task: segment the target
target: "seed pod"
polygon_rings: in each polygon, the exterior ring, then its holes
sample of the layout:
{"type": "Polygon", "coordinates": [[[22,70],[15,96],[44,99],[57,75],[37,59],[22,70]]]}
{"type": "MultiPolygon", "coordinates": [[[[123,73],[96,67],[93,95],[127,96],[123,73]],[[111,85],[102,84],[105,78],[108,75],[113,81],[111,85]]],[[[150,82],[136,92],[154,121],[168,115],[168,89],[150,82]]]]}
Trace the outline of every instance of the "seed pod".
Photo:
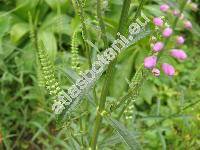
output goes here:
{"type": "Polygon", "coordinates": [[[46,50],[43,43],[41,42],[37,45],[40,47],[38,47],[39,49],[38,54],[41,66],[41,69],[42,73],[45,83],[46,87],[49,92],[50,96],[51,94],[56,101],[58,99],[58,95],[61,90],[61,87],[60,89],[59,84],[55,76],[55,72],[53,63],[50,60],[46,50]]]}
{"type": "Polygon", "coordinates": [[[73,69],[78,73],[80,74],[81,72],[81,70],[79,66],[80,63],[79,62],[78,47],[78,38],[77,40],[78,33],[79,32],[75,31],[72,37],[71,44],[71,55],[72,55],[71,59],[71,63],[72,69],[73,69]]]}

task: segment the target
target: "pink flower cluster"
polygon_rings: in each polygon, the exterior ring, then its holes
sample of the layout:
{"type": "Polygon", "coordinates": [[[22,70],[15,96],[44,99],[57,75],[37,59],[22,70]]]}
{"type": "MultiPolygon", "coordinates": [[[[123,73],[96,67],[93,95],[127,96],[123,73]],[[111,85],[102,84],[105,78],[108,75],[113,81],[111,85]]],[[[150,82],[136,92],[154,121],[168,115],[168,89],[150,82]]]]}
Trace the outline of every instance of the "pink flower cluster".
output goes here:
{"type": "MultiPolygon", "coordinates": [[[[163,27],[164,22],[161,18],[157,17],[156,16],[153,20],[154,25],[158,27],[163,27]]],[[[167,38],[171,36],[173,32],[173,30],[169,27],[168,27],[164,29],[162,34],[164,35],[162,36],[167,38]]]]}
{"type": "Polygon", "coordinates": [[[185,40],[183,36],[178,36],[176,39],[177,44],[180,44],[178,45],[184,44],[185,40]]]}
{"type": "Polygon", "coordinates": [[[167,12],[169,9],[170,8],[169,5],[165,4],[164,4],[160,6],[160,10],[164,12],[167,12]]]}
{"type": "MultiPolygon", "coordinates": [[[[160,41],[154,41],[154,44],[152,44],[152,49],[153,53],[152,56],[149,56],[144,59],[144,67],[151,70],[152,74],[157,77],[160,76],[160,71],[157,67],[156,69],[158,59],[157,56],[158,54],[159,56],[159,52],[163,50],[165,46],[161,39],[160,41]]],[[[170,37],[173,33],[173,29],[172,29],[169,27],[164,27],[164,22],[161,18],[157,17],[156,16],[153,20],[154,25],[161,30],[162,34],[162,39],[165,39],[170,37]]],[[[187,54],[181,49],[173,49],[171,50],[170,51],[170,56],[177,59],[181,61],[185,60],[187,58],[187,54]]],[[[173,76],[175,73],[175,68],[171,65],[167,63],[162,63],[161,68],[164,73],[169,76],[173,76]]],[[[177,46],[184,44],[185,40],[186,39],[182,36],[177,36],[176,38],[176,42],[177,46]]],[[[168,11],[170,7],[169,6],[165,4],[160,7],[160,10],[166,12],[168,11]]],[[[176,11],[175,14],[178,14],[179,11],[176,11]]]]}
{"type": "MultiPolygon", "coordinates": [[[[167,13],[165,12],[171,13],[175,16],[179,17],[180,19],[184,21],[183,24],[184,24],[184,28],[189,29],[187,30],[191,30],[192,28],[192,23],[189,21],[185,19],[183,18],[185,18],[183,14],[184,13],[182,13],[178,10],[174,9],[176,10],[171,10],[170,6],[167,4],[163,4],[160,6],[160,10],[165,13],[167,13]]],[[[189,2],[187,3],[192,7],[190,8],[196,11],[198,10],[198,8],[197,4],[189,2]]],[[[166,33],[166,36],[168,36],[168,33],[172,32],[168,29],[167,30],[165,33],[166,33]]]]}

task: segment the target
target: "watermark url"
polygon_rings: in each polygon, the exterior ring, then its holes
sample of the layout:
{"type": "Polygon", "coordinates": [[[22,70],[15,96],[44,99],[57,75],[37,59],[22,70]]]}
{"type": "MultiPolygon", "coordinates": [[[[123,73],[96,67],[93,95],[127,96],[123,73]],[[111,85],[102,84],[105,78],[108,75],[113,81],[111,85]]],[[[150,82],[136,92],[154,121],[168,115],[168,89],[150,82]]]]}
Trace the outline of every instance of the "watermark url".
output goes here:
{"type": "Polygon", "coordinates": [[[62,90],[59,94],[58,98],[56,99],[59,99],[53,103],[52,110],[53,110],[55,114],[61,114],[66,108],[66,113],[71,109],[76,106],[80,99],[81,94],[87,89],[89,88],[96,78],[100,77],[105,70],[105,69],[109,64],[112,60],[114,60],[119,53],[124,49],[128,47],[135,39],[137,34],[141,33],[146,26],[150,20],[144,13],[141,13],[142,20],[138,19],[129,26],[129,34],[127,38],[119,33],[119,31],[117,34],[119,38],[114,41],[111,45],[111,47],[106,49],[102,54],[98,54],[97,56],[97,60],[92,66],[91,70],[88,70],[83,74],[81,76],[66,92],[62,90]]]}

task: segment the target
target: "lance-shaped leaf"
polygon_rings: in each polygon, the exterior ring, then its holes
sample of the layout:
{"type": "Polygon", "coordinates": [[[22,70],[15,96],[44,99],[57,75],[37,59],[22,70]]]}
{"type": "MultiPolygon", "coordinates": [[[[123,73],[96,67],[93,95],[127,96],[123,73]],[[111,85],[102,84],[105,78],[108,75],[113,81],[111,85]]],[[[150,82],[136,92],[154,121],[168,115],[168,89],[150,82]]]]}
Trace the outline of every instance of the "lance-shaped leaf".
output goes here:
{"type": "Polygon", "coordinates": [[[108,120],[110,125],[114,128],[124,141],[131,149],[132,150],[139,150],[143,149],[141,148],[139,143],[136,138],[137,137],[132,134],[131,133],[127,128],[126,130],[126,127],[118,121],[110,117],[108,118],[107,116],[107,120],[108,120]]]}

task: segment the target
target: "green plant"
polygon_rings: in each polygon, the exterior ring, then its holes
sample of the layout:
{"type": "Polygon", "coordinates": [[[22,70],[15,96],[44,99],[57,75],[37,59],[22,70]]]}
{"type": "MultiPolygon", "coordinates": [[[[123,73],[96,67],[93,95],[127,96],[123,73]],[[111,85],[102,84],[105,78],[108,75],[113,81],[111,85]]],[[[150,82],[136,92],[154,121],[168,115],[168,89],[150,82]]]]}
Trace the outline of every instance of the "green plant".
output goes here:
{"type": "Polygon", "coordinates": [[[175,1],[165,0],[160,1],[152,0],[148,1],[142,0],[133,1],[129,0],[59,0],[55,1],[49,0],[16,0],[10,1],[0,0],[0,119],[0,149],[79,149],[149,149],[199,149],[199,132],[200,110],[199,91],[200,87],[199,68],[199,36],[200,31],[198,19],[199,13],[195,8],[194,1],[189,3],[179,0],[175,1]],[[105,73],[95,78],[91,86],[81,93],[80,99],[75,99],[73,105],[68,105],[61,115],[55,115],[51,109],[53,101],[59,101],[59,92],[68,90],[83,74],[84,70],[90,69],[99,55],[105,51],[119,35],[119,31],[121,35],[128,36],[129,25],[140,18],[142,12],[151,20],[155,17],[166,16],[161,18],[174,30],[174,34],[164,41],[165,47],[158,55],[151,51],[151,44],[163,38],[159,30],[151,21],[141,34],[135,36],[136,40],[130,42],[110,65],[105,67],[105,73]],[[157,69],[162,62],[168,62],[177,68],[174,77],[167,77],[161,72],[159,77],[152,76],[151,69],[145,69],[143,63],[145,57],[155,54],[158,58],[157,69]],[[168,53],[171,48],[179,48],[184,49],[188,56],[185,62],[177,60],[171,58],[168,53]],[[179,10],[184,13],[185,19],[192,22],[192,30],[183,30],[184,21],[173,15],[173,10],[179,10]],[[184,45],[175,45],[176,35],[186,38],[184,45]],[[159,11],[159,6],[165,3],[171,7],[168,12],[159,11]]]}

